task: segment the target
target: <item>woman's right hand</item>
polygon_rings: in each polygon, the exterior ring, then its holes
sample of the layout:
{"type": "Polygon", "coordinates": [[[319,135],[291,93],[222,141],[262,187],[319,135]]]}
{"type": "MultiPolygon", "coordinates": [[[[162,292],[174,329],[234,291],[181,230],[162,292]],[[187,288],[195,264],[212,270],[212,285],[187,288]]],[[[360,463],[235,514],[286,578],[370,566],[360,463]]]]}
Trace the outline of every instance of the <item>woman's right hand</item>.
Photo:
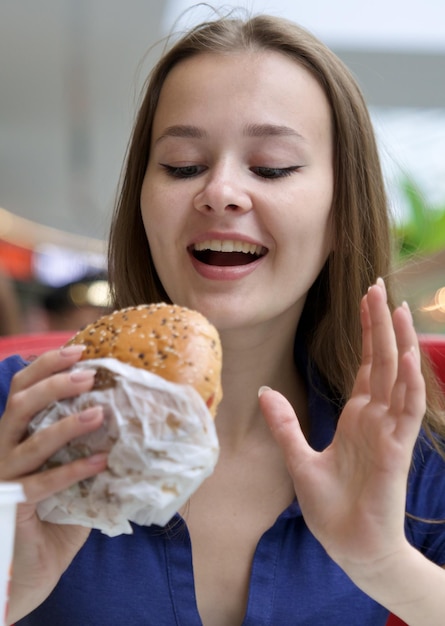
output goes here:
{"type": "Polygon", "coordinates": [[[8,623],[12,623],[35,608],[48,596],[69,564],[88,537],[89,529],[73,525],[61,525],[41,521],[35,512],[37,503],[77,482],[97,474],[106,468],[107,458],[105,454],[79,459],[62,466],[41,470],[43,464],[58,450],[77,436],[93,431],[99,427],[103,420],[102,407],[92,407],[78,414],[71,415],[48,427],[28,436],[28,425],[34,415],[52,402],[85,393],[93,387],[95,370],[68,371],[79,360],[82,352],[82,346],[70,346],[46,353],[35,360],[14,376],[4,414],[0,420],[0,481],[21,482],[25,493],[26,503],[18,505],[17,513],[16,536],[9,608],[8,623]]]}

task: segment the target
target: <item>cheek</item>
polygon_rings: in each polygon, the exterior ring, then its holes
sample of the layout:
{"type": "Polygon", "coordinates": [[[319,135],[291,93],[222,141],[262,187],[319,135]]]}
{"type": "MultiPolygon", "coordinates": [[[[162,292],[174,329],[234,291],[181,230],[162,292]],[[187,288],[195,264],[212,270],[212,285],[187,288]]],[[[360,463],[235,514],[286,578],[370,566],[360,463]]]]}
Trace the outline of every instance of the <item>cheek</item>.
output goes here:
{"type": "Polygon", "coordinates": [[[282,249],[286,257],[278,256],[291,266],[301,268],[304,272],[303,265],[313,280],[317,276],[333,248],[333,217],[330,202],[330,196],[325,196],[321,204],[315,204],[302,201],[298,207],[294,205],[291,219],[288,217],[276,222],[280,225],[280,232],[276,231],[275,236],[279,254],[281,248],[280,243],[284,244],[282,249]]]}
{"type": "Polygon", "coordinates": [[[332,194],[329,187],[323,190],[300,189],[298,193],[293,194],[291,198],[276,215],[270,217],[275,219],[275,224],[282,236],[289,241],[293,241],[306,249],[325,247],[326,245],[331,246],[333,229],[332,208],[332,194]]]}
{"type": "Polygon", "coordinates": [[[141,214],[145,232],[154,265],[165,290],[169,293],[168,287],[171,283],[172,278],[177,272],[180,255],[185,251],[181,247],[184,215],[180,207],[168,188],[144,184],[141,194],[141,214]]]}
{"type": "Polygon", "coordinates": [[[320,246],[326,247],[327,246],[331,249],[333,237],[333,211],[332,207],[333,201],[333,184],[330,176],[327,174],[320,179],[325,181],[324,185],[319,184],[310,188],[307,193],[306,202],[302,204],[307,208],[304,212],[305,224],[307,230],[308,237],[314,245],[318,242],[320,246]]]}
{"type": "Polygon", "coordinates": [[[149,180],[145,179],[142,187],[140,201],[140,206],[142,218],[147,238],[151,248],[160,235],[169,231],[165,227],[171,222],[171,213],[167,210],[171,203],[168,198],[168,192],[164,193],[156,192],[156,187],[152,186],[149,180]]]}
{"type": "Polygon", "coordinates": [[[140,202],[141,211],[144,224],[146,224],[155,219],[155,214],[158,204],[155,191],[156,187],[153,186],[149,177],[147,175],[144,179],[143,184],[141,189],[140,202]]]}

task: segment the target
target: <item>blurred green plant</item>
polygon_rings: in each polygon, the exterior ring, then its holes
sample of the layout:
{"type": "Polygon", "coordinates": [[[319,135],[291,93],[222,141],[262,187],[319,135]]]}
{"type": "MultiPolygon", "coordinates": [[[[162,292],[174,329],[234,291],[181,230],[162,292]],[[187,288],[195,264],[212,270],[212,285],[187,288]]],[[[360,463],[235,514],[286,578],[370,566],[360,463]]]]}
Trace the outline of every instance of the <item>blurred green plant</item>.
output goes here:
{"type": "Polygon", "coordinates": [[[433,254],[445,248],[445,203],[438,206],[432,206],[427,204],[420,188],[411,177],[407,176],[401,180],[400,187],[406,202],[407,214],[399,224],[394,225],[394,231],[396,242],[396,251],[399,261],[403,262],[414,256],[425,256],[433,254]]]}

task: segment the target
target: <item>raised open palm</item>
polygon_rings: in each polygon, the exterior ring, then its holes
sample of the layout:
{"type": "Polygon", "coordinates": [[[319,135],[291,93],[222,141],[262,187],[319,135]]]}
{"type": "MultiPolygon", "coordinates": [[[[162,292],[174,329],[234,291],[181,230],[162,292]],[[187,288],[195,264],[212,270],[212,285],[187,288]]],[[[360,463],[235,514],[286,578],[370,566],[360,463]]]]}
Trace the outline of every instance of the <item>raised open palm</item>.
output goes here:
{"type": "Polygon", "coordinates": [[[307,443],[292,408],[283,396],[271,390],[262,393],[260,401],[264,414],[277,441],[282,447],[306,523],[333,559],[348,571],[388,557],[405,545],[404,522],[407,480],[413,449],[425,411],[425,384],[421,373],[418,343],[408,306],[403,305],[390,314],[387,304],[384,283],[379,280],[363,299],[361,310],[363,337],[362,361],[351,396],[340,416],[333,442],[322,452],[314,451],[307,443]]]}

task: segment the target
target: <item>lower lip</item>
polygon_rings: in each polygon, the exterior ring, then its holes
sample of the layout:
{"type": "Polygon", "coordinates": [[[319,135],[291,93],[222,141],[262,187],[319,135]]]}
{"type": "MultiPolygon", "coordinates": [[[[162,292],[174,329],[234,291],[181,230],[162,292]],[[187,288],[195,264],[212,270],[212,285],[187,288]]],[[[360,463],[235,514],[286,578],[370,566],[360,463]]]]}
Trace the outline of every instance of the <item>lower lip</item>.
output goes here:
{"type": "Polygon", "coordinates": [[[203,263],[190,254],[191,261],[194,268],[200,276],[210,280],[221,281],[231,281],[243,278],[254,272],[262,262],[265,256],[259,258],[249,264],[236,266],[214,266],[203,263]]]}

